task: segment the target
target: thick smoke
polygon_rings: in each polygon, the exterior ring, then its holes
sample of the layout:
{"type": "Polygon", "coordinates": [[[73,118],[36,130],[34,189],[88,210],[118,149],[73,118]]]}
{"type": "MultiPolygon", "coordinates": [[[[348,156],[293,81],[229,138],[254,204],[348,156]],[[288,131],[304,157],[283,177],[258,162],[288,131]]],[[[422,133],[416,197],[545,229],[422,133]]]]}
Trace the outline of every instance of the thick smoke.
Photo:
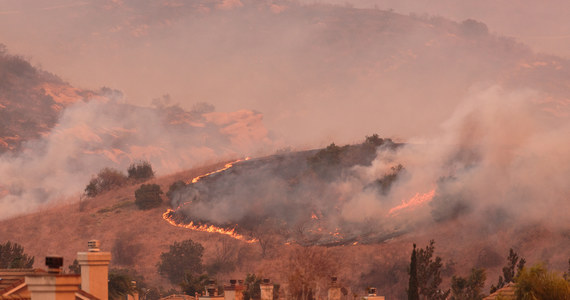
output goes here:
{"type": "Polygon", "coordinates": [[[567,215],[569,209],[567,181],[570,175],[570,146],[565,138],[570,135],[570,123],[567,118],[554,114],[543,105],[543,95],[531,90],[511,91],[498,86],[493,86],[481,90],[473,91],[442,126],[439,134],[411,140],[401,147],[379,147],[376,157],[369,166],[365,163],[348,169],[326,169],[325,174],[311,167],[309,158],[315,155],[315,151],[296,154],[282,154],[237,165],[224,173],[188,186],[174,198],[174,206],[189,201],[179,212],[187,216],[187,220],[227,225],[238,224],[243,228],[255,230],[267,230],[268,225],[276,227],[293,241],[324,244],[353,242],[377,242],[405,233],[460,219],[475,233],[475,240],[513,228],[540,226],[554,231],[567,230],[569,225],[567,215]],[[267,220],[272,220],[261,229],[255,227],[267,220]],[[414,205],[413,199],[424,199],[414,205]],[[396,175],[387,183],[389,174],[396,175]],[[388,184],[376,184],[382,179],[388,184]]]}
{"type": "Polygon", "coordinates": [[[0,173],[2,177],[0,188],[1,218],[29,211],[41,205],[64,199],[72,195],[79,195],[91,177],[104,167],[112,167],[124,171],[131,163],[141,160],[149,161],[158,174],[165,175],[208,162],[238,157],[268,148],[273,145],[263,124],[261,113],[245,110],[227,113],[215,112],[213,106],[206,104],[196,104],[193,110],[186,111],[176,105],[165,104],[164,99],[157,101],[155,107],[139,107],[124,103],[119,92],[106,89],[99,97],[89,101],[79,101],[65,109],[56,126],[42,138],[24,143],[22,152],[9,152],[0,156],[0,173]]]}

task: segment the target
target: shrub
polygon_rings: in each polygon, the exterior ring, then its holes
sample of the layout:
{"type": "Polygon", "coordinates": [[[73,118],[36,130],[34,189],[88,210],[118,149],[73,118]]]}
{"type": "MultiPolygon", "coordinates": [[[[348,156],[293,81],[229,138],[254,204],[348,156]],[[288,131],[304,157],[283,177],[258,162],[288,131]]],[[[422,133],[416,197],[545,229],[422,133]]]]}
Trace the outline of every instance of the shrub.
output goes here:
{"type": "Polygon", "coordinates": [[[144,210],[154,208],[160,206],[162,202],[161,196],[159,195],[163,194],[159,185],[155,184],[144,184],[139,187],[135,192],[135,205],[140,209],[144,210]]]}
{"type": "Polygon", "coordinates": [[[92,178],[88,185],[86,186],[85,190],[85,194],[89,197],[94,197],[101,193],[123,185],[127,183],[127,177],[121,172],[115,169],[111,168],[104,168],[98,173],[96,177],[92,178]]]}
{"type": "Polygon", "coordinates": [[[127,170],[128,176],[129,179],[133,179],[136,181],[143,181],[154,177],[154,172],[151,165],[148,161],[142,161],[131,164],[127,170]]]}

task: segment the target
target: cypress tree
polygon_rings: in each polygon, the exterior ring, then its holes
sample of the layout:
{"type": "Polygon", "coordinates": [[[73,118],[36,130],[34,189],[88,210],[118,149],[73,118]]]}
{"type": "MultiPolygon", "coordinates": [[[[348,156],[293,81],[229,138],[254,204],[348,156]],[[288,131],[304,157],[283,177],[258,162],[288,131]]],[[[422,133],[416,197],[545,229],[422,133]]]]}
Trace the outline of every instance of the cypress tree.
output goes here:
{"type": "Polygon", "coordinates": [[[417,269],[416,248],[416,244],[413,244],[413,249],[411,257],[410,270],[410,274],[408,292],[408,300],[419,300],[418,286],[417,269]]]}

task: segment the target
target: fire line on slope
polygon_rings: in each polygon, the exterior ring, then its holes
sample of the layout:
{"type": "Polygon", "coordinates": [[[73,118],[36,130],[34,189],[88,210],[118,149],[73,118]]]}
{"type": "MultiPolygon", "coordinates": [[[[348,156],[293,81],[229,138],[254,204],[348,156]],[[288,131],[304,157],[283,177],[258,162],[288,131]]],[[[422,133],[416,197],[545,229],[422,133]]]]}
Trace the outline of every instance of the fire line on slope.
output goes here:
{"type": "MultiPolygon", "coordinates": [[[[179,223],[174,220],[173,216],[176,211],[190,202],[184,202],[178,206],[175,210],[169,209],[164,213],[162,214],[162,218],[170,224],[177,227],[185,228],[198,231],[223,234],[232,237],[232,238],[244,241],[248,243],[252,243],[257,242],[257,239],[249,239],[242,235],[237,233],[234,228],[230,229],[226,229],[212,225],[201,224],[203,225],[197,225],[192,221],[188,224],[179,223]]],[[[187,182],[187,184],[193,184],[205,177],[222,172],[230,168],[235,164],[244,161],[251,159],[247,156],[245,159],[241,159],[225,164],[223,168],[204,174],[198,176],[187,182]]]]}

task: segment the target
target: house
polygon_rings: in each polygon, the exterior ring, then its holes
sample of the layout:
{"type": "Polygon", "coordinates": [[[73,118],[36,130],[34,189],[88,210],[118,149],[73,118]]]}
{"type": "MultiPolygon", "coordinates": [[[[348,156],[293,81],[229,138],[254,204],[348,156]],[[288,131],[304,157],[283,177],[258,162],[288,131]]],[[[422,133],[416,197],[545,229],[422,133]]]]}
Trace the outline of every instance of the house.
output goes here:
{"type": "Polygon", "coordinates": [[[46,257],[46,265],[49,270],[29,269],[16,269],[0,270],[0,300],[7,299],[52,300],[99,300],[108,299],[108,267],[111,257],[110,252],[102,252],[99,248],[100,244],[98,240],[88,241],[88,251],[77,253],[77,257],[81,270],[81,274],[62,274],[61,269],[63,262],[63,257],[46,257]]]}

